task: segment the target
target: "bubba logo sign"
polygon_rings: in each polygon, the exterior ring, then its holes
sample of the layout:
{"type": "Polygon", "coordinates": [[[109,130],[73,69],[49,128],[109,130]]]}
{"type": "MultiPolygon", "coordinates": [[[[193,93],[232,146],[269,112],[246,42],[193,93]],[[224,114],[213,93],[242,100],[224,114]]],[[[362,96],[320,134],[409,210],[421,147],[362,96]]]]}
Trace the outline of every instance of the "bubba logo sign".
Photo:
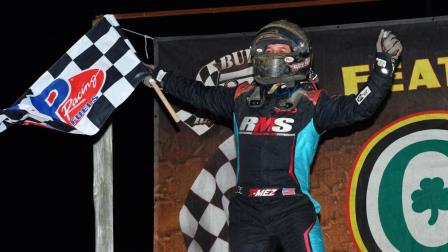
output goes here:
{"type": "Polygon", "coordinates": [[[41,113],[51,115],[53,119],[62,121],[72,126],[76,126],[79,122],[88,112],[100,95],[101,88],[103,87],[105,80],[105,74],[103,70],[99,69],[89,69],[78,74],[68,79],[68,81],[63,79],[56,79],[37,96],[29,97],[32,103],[41,113]]]}
{"type": "Polygon", "coordinates": [[[291,118],[260,117],[247,116],[243,118],[239,128],[239,134],[264,135],[294,136],[294,134],[288,133],[292,131],[294,120],[295,119],[291,118]]]}
{"type": "Polygon", "coordinates": [[[361,251],[448,251],[448,237],[447,233],[448,221],[448,111],[430,111],[415,114],[402,118],[385,127],[368,140],[359,153],[353,168],[348,195],[349,201],[348,205],[351,229],[356,243],[361,251]]]}

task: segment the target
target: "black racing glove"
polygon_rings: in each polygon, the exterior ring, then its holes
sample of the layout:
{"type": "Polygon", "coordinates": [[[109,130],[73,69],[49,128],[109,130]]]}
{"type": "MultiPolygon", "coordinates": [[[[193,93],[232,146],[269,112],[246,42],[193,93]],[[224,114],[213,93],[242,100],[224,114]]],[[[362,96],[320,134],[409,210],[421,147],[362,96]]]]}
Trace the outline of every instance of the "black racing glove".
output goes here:
{"type": "Polygon", "coordinates": [[[378,37],[377,44],[376,42],[377,55],[375,67],[375,71],[387,76],[392,76],[393,72],[395,68],[395,65],[399,58],[403,49],[401,43],[391,31],[386,31],[382,29],[378,37]]]}
{"type": "Polygon", "coordinates": [[[147,67],[149,71],[149,76],[143,80],[144,84],[149,87],[152,88],[152,86],[155,82],[158,85],[160,89],[163,89],[163,77],[165,76],[166,72],[161,68],[157,66],[150,64],[145,64],[147,67]]]}

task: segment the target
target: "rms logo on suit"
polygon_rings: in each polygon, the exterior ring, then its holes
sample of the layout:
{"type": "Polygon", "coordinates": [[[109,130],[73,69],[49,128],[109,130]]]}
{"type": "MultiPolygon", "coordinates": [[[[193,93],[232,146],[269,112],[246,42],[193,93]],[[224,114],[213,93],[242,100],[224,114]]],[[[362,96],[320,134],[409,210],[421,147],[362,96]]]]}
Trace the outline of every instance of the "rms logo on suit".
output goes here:
{"type": "Polygon", "coordinates": [[[242,120],[239,129],[239,134],[263,135],[284,136],[294,136],[294,134],[288,132],[291,132],[293,128],[294,118],[282,117],[278,118],[274,117],[263,117],[245,116],[242,120]]]}

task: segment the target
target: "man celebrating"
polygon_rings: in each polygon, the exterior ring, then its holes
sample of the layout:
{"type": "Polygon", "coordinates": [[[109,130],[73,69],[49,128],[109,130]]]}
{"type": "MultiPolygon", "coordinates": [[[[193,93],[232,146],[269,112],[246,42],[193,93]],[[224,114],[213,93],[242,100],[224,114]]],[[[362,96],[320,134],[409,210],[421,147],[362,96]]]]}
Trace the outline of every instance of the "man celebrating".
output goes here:
{"type": "Polygon", "coordinates": [[[320,137],[326,131],[338,127],[344,127],[372,116],[391,89],[394,66],[402,51],[401,43],[391,32],[382,30],[377,40],[377,54],[373,69],[366,84],[357,95],[341,96],[331,96],[316,87],[317,76],[312,69],[313,56],[311,44],[303,30],[295,24],[284,20],[279,20],[264,26],[257,34],[251,45],[251,56],[254,72],[254,83],[241,83],[237,88],[207,87],[197,84],[195,80],[186,79],[156,67],[153,71],[153,76],[164,91],[197,107],[233,121],[237,155],[237,188],[234,196],[230,201],[229,210],[230,248],[232,252],[274,251],[280,243],[285,252],[308,251],[324,251],[323,240],[317,215],[320,210],[320,204],[310,195],[310,170],[320,137]]]}

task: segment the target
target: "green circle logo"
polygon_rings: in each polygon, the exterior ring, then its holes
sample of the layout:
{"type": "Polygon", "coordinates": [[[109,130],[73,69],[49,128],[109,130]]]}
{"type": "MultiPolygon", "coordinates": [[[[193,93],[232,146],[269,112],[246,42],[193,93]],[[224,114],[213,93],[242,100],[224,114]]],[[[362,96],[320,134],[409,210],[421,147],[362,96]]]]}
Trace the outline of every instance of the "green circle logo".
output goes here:
{"type": "Polygon", "coordinates": [[[366,142],[358,156],[353,168],[349,191],[349,211],[351,230],[360,251],[448,251],[448,111],[436,111],[415,114],[398,120],[387,126],[378,132],[366,142]]]}

